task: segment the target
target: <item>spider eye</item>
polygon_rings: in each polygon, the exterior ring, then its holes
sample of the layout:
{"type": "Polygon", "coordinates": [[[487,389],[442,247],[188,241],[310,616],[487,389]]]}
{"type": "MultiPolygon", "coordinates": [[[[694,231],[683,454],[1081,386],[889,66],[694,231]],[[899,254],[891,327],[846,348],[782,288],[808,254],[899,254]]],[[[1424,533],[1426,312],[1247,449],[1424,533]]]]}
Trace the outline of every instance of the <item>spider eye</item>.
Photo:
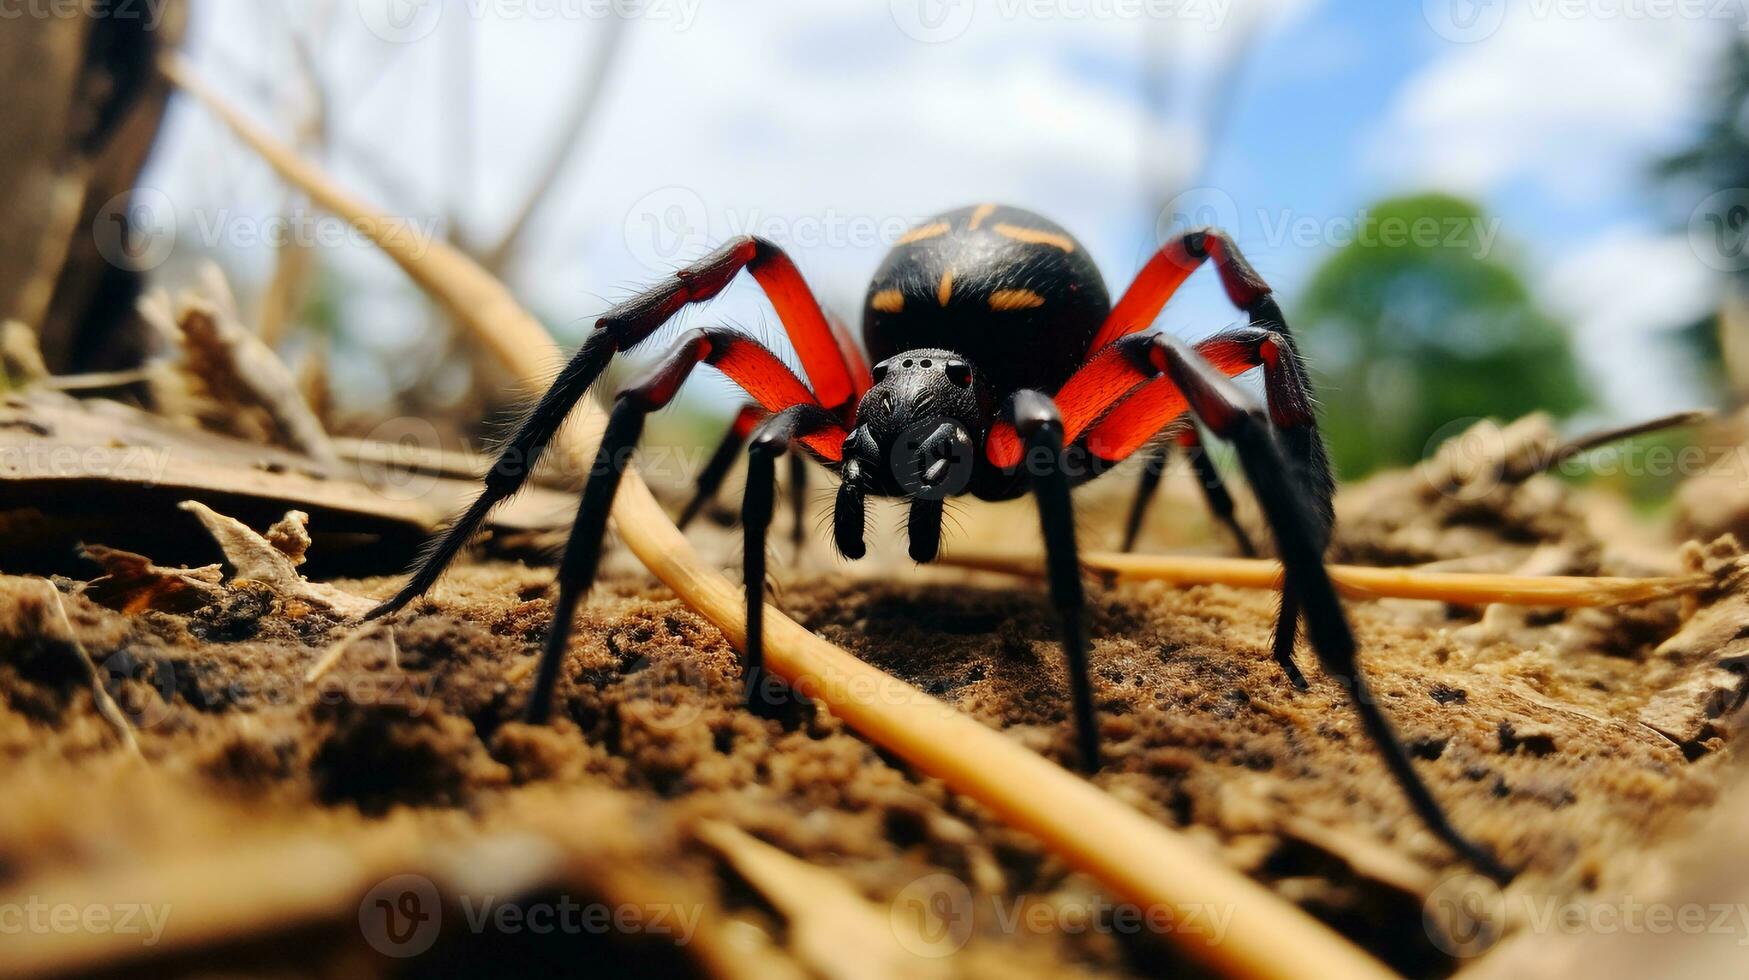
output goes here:
{"type": "Polygon", "coordinates": [[[958,360],[950,360],[945,363],[946,374],[949,380],[956,385],[963,388],[969,386],[972,380],[972,369],[968,363],[958,360]]]}
{"type": "Polygon", "coordinates": [[[887,362],[882,362],[874,366],[871,371],[872,379],[876,384],[884,380],[888,373],[889,366],[887,362]]]}

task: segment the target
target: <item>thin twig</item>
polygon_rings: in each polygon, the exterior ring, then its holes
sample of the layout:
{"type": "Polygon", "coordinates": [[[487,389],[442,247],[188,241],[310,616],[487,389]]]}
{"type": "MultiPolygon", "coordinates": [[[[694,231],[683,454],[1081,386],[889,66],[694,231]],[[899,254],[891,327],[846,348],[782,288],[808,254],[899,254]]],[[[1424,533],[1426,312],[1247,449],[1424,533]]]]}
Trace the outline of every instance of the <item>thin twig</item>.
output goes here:
{"type": "Polygon", "coordinates": [[[70,645],[88,677],[93,698],[100,715],[115,728],[126,749],[136,757],[142,754],[128,719],[103,685],[101,677],[87,650],[79,639],[67,613],[60,592],[52,583],[44,578],[43,584],[49,594],[51,606],[65,635],[65,642],[70,645]]]}
{"type": "MultiPolygon", "coordinates": [[[[1253,977],[1389,977],[1381,963],[1295,906],[1210,855],[1201,845],[1153,820],[1005,736],[821,639],[774,608],[766,609],[767,667],[868,738],[1037,837],[1064,860],[1100,881],[1118,897],[1166,917],[1214,908],[1232,912],[1223,940],[1213,944],[1187,932],[1171,931],[1185,952],[1224,974],[1253,977]]],[[[421,255],[409,244],[378,234],[378,245],[532,388],[541,385],[556,351],[544,328],[513,299],[503,285],[451,246],[432,242],[421,255]]],[[[744,646],[745,623],[742,590],[702,562],[632,468],[627,468],[612,511],[621,539],[655,576],[717,626],[736,647],[744,646]]],[[[313,201],[366,229],[384,230],[379,213],[334,185],[329,176],[297,157],[194,77],[178,57],[162,61],[164,73],[211,109],[286,179],[304,188],[313,201]]],[[[599,437],[603,413],[587,404],[580,424],[566,431],[599,437]]]]}
{"type": "Polygon", "coordinates": [[[1714,418],[1714,413],[1703,410],[1690,410],[1671,414],[1581,435],[1559,446],[1552,452],[1521,467],[1504,473],[1502,478],[1510,482],[1516,482],[1562,465],[1569,460],[1590,451],[1620,440],[1650,433],[1702,424],[1714,418]]]}

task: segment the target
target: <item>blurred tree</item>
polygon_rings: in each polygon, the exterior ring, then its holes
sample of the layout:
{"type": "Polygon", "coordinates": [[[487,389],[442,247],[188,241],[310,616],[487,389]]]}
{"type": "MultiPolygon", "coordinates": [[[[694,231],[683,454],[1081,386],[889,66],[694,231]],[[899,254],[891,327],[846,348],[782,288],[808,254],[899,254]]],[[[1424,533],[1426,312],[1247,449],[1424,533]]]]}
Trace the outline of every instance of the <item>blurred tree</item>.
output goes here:
{"type": "MultiPolygon", "coordinates": [[[[1734,38],[1725,45],[1713,81],[1701,97],[1704,107],[1693,143],[1658,162],[1653,173],[1676,195],[1678,204],[1674,209],[1679,226],[1689,223],[1695,202],[1720,191],[1749,189],[1749,44],[1734,38]]],[[[1722,341],[1724,324],[1715,312],[1680,330],[1679,337],[1697,365],[1702,376],[1721,393],[1730,388],[1722,341]]],[[[1749,267],[1725,274],[1736,288],[1731,291],[1740,304],[1749,291],[1749,267]]]]}
{"type": "Polygon", "coordinates": [[[1563,326],[1538,309],[1520,275],[1495,252],[1498,248],[1480,206],[1449,195],[1429,194],[1388,199],[1368,208],[1352,239],[1321,265],[1299,306],[1299,336],[1317,376],[1332,456],[1341,477],[1355,477],[1382,466],[1411,463],[1421,458],[1430,438],[1455,420],[1484,416],[1510,418],[1538,409],[1562,417],[1582,407],[1588,399],[1563,326]]]}

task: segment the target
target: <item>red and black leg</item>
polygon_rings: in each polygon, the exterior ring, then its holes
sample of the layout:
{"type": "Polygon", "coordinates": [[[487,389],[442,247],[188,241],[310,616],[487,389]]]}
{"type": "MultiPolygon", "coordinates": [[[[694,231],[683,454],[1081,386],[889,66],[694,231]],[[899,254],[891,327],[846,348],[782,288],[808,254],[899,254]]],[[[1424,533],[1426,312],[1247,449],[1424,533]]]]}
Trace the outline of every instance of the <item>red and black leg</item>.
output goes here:
{"type": "MultiPolygon", "coordinates": [[[[517,427],[484,479],[483,492],[420,557],[401,591],[366,614],[369,619],[392,613],[427,591],[486,520],[492,508],[518,491],[575,405],[595,383],[616,353],[635,348],[686,306],[716,297],[743,268],[762,286],[796,351],[814,390],[805,397],[843,415],[871,382],[861,357],[847,337],[827,319],[793,262],[775,244],[744,235],[603,315],[583,345],[517,427]]],[[[782,379],[796,380],[786,368],[778,373],[756,365],[749,394],[772,412],[798,402],[782,379]]]]}
{"type": "MultiPolygon", "coordinates": [[[[1062,385],[1055,398],[1069,443],[1080,442],[1101,461],[1114,464],[1134,453],[1190,409],[1181,390],[1162,374],[1163,335],[1133,333],[1115,340],[1096,353],[1062,385]]],[[[1225,375],[1235,375],[1259,366],[1263,368],[1271,421],[1280,428],[1292,475],[1306,492],[1326,545],[1333,522],[1334,481],[1315,421],[1309,388],[1297,354],[1284,333],[1254,325],[1229,330],[1198,343],[1195,350],[1225,375]]],[[[1291,582],[1283,585],[1273,653],[1294,686],[1304,689],[1306,682],[1292,659],[1298,624],[1298,598],[1291,582]]],[[[999,419],[986,441],[986,454],[992,463],[1007,468],[1018,464],[1022,449],[1013,425],[999,419]]],[[[1259,310],[1273,309],[1273,301],[1266,298],[1259,310]]]]}
{"type": "MultiPolygon", "coordinates": [[[[1195,345],[1196,352],[1226,376],[1262,366],[1268,414],[1279,435],[1292,474],[1310,502],[1317,525],[1321,549],[1327,545],[1334,520],[1334,482],[1323,443],[1316,427],[1309,387],[1290,342],[1282,333],[1253,325],[1225,331],[1195,345]]],[[[1109,375],[1129,368],[1152,379],[1136,384],[1082,436],[1090,453],[1108,463],[1118,462],[1141,448],[1159,432],[1181,419],[1189,407],[1181,389],[1162,370],[1163,335],[1132,334],[1113,343],[1064,386],[1067,393],[1085,373],[1097,371],[1109,375]]],[[[1303,690],[1307,685],[1293,658],[1299,622],[1299,599],[1292,581],[1285,581],[1271,651],[1291,683],[1303,690]]]]}
{"type": "Polygon", "coordinates": [[[1023,390],[1011,396],[1003,415],[1012,424],[1024,444],[1023,464],[1037,502],[1046,554],[1046,572],[1050,597],[1058,615],[1071,689],[1071,699],[1079,765],[1090,775],[1100,767],[1099,737],[1090,671],[1085,602],[1065,454],[1066,440],[1063,420],[1052,398],[1037,391],[1023,390]]]}
{"type": "Polygon", "coordinates": [[[748,445],[748,472],[742,512],[746,614],[746,635],[743,658],[747,703],[756,712],[766,713],[782,705],[786,700],[780,686],[767,682],[764,665],[764,603],[766,568],[766,539],[773,516],[776,492],[775,466],[777,458],[791,453],[793,442],[806,442],[826,434],[841,443],[846,435],[835,415],[815,404],[805,402],[774,413],[754,430],[748,445]]]}
{"type": "Polygon", "coordinates": [[[1293,470],[1272,419],[1220,371],[1190,347],[1171,337],[1162,337],[1159,348],[1163,373],[1183,394],[1193,412],[1215,435],[1235,445],[1243,472],[1259,502],[1276,541],[1288,586],[1300,597],[1310,640],[1326,675],[1347,686],[1362,724],[1416,813],[1431,830],[1478,870],[1503,883],[1513,876],[1489,851],[1459,833],[1415,771],[1408,753],[1378,705],[1358,667],[1355,638],[1324,565],[1325,525],[1293,470]]]}
{"type": "Polygon", "coordinates": [[[1196,426],[1187,422],[1171,440],[1160,443],[1147,450],[1136,492],[1126,520],[1122,552],[1132,551],[1149,508],[1156,494],[1175,444],[1191,466],[1210,513],[1232,534],[1243,556],[1254,557],[1256,552],[1248,534],[1236,518],[1233,500],[1217,467],[1204,446],[1196,426]]]}
{"type": "MultiPolygon", "coordinates": [[[[802,382],[789,372],[778,357],[747,336],[725,329],[690,330],[643,378],[622,390],[616,397],[582,497],[558,573],[559,592],[526,714],[529,723],[544,723],[550,713],[554,689],[567,646],[576,607],[593,585],[615,493],[635,450],[648,414],[669,404],[698,364],[711,364],[749,392],[789,399],[774,418],[810,413],[805,417],[825,420],[797,435],[825,449],[819,450],[834,457],[846,434],[833,415],[818,405],[802,382]]],[[[764,426],[754,431],[750,452],[750,481],[754,480],[764,426]]],[[[748,662],[749,681],[762,664],[751,644],[748,662]]],[[[763,570],[763,544],[757,558],[763,570]]]]}
{"type": "MultiPolygon", "coordinates": [[[[1089,349],[1093,352],[1152,325],[1162,309],[1187,278],[1205,261],[1211,261],[1231,302],[1248,315],[1252,327],[1276,333],[1270,362],[1265,365],[1269,410],[1281,431],[1289,460],[1307,490],[1316,515],[1324,521],[1326,546],[1333,519],[1334,482],[1326,451],[1312,415],[1312,395],[1305,367],[1272,290],[1223,230],[1208,228],[1188,232],[1170,241],[1153,255],[1114,307],[1089,349]]],[[[1298,625],[1298,598],[1289,587],[1282,594],[1283,615],[1278,622],[1275,644],[1277,660],[1290,663],[1298,625]]]]}

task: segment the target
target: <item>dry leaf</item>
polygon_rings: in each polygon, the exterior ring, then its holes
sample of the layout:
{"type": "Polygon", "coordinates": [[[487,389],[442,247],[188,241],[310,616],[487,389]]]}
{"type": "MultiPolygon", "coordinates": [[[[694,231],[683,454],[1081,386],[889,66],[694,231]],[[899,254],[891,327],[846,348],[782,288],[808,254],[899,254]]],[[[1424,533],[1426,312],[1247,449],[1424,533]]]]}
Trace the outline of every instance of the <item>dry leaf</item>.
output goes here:
{"type": "MultiPolygon", "coordinates": [[[[375,601],[320,583],[309,582],[299,574],[291,557],[241,522],[220,514],[198,501],[188,500],[179,506],[196,516],[218,543],[234,570],[234,580],[248,580],[266,585],[282,597],[300,599],[348,618],[361,615],[375,605],[375,601]]],[[[291,514],[286,520],[295,520],[291,514]]]]}
{"type": "Polygon", "coordinates": [[[213,565],[193,569],[159,567],[143,555],[99,545],[85,545],[80,554],[102,566],[105,574],[89,583],[83,595],[105,606],[130,615],[150,610],[186,612],[208,605],[222,597],[224,592],[221,566],[213,565]]]}

